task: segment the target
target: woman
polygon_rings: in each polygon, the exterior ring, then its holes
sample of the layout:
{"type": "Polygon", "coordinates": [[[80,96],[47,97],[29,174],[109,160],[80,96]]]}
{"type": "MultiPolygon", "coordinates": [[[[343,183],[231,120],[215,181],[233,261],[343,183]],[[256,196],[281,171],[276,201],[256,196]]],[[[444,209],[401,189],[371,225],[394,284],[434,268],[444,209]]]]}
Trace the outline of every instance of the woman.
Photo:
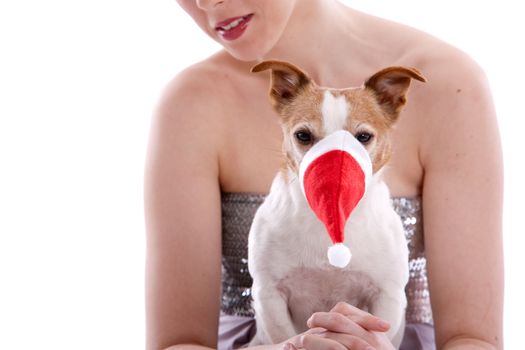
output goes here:
{"type": "MultiPolygon", "coordinates": [[[[503,273],[501,231],[502,185],[502,161],[496,118],[488,85],[482,70],[465,54],[430,36],[413,29],[361,13],[332,0],[178,0],[180,4],[207,34],[222,45],[224,50],[184,70],[167,87],[153,119],[146,170],[145,201],[147,232],[147,349],[198,349],[238,347],[248,342],[254,325],[249,308],[249,285],[240,279],[247,278],[243,242],[254,211],[267,193],[280,164],[281,130],[267,97],[269,76],[250,74],[250,68],[261,60],[271,58],[289,61],[305,70],[319,85],[340,88],[359,85],[372,73],[386,66],[399,65],[418,68],[428,80],[428,84],[412,84],[407,106],[399,121],[394,135],[393,156],[383,176],[393,195],[393,202],[404,221],[410,248],[412,278],[407,291],[409,305],[403,349],[499,349],[503,348],[502,329],[503,273]],[[223,267],[221,304],[221,257],[223,267]]],[[[260,348],[351,349],[392,349],[383,332],[387,327],[371,315],[340,302],[331,312],[315,313],[309,322],[310,330],[283,343],[260,348]]]]}

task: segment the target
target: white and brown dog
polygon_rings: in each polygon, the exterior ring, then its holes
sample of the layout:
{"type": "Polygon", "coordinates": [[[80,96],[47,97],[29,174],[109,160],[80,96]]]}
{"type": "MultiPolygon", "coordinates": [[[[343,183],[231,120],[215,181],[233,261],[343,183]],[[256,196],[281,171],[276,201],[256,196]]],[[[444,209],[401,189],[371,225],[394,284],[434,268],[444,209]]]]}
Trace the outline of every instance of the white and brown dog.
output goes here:
{"type": "Polygon", "coordinates": [[[283,148],[286,162],[273,181],[269,194],[256,213],[249,235],[248,254],[248,268],[253,279],[252,294],[258,330],[250,345],[279,343],[307,330],[306,321],[314,312],[330,310],[340,300],[365,310],[389,322],[391,326],[387,334],[395,346],[399,346],[403,334],[406,302],[405,286],[408,281],[408,249],[401,221],[392,207],[389,190],[380,177],[380,170],[390,158],[390,132],[406,100],[406,93],[412,79],[426,81],[417,70],[400,67],[386,68],[373,75],[360,88],[334,89],[319,87],[303,71],[291,64],[279,61],[265,61],[252,68],[253,73],[271,69],[270,98],[281,119],[284,136],[283,148]],[[331,266],[326,259],[326,251],[331,242],[323,225],[309,207],[298,179],[299,165],[305,153],[318,141],[340,130],[347,130],[364,146],[372,162],[373,175],[365,194],[352,213],[345,227],[345,243],[353,248],[351,264],[342,269],[331,266]]]}

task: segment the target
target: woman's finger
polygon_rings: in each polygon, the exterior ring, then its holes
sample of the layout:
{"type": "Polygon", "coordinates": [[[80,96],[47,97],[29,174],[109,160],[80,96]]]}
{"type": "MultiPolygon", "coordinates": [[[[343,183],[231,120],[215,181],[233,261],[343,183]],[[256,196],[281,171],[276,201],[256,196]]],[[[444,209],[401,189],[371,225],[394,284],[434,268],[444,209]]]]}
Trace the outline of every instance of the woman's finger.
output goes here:
{"type": "Polygon", "coordinates": [[[337,312],[342,314],[348,317],[358,324],[362,327],[370,331],[378,331],[385,332],[390,328],[390,324],[384,320],[358,308],[354,306],[344,302],[338,302],[331,310],[331,312],[337,312]]]}
{"type": "Polygon", "coordinates": [[[290,339],[286,342],[284,344],[283,350],[295,350],[301,347],[302,343],[301,342],[301,338],[303,335],[310,334],[319,334],[323,333],[327,331],[325,328],[320,327],[316,327],[314,328],[308,329],[307,331],[290,339]]]}
{"type": "Polygon", "coordinates": [[[311,334],[306,334],[300,337],[299,348],[303,348],[307,350],[347,350],[348,348],[336,341],[331,339],[320,337],[319,335],[311,334]]]}
{"type": "Polygon", "coordinates": [[[360,326],[369,331],[373,331],[384,332],[388,331],[390,328],[390,324],[387,322],[375,316],[369,314],[364,316],[362,315],[350,315],[346,316],[360,326]]]}
{"type": "Polygon", "coordinates": [[[366,337],[369,332],[348,317],[342,314],[335,312],[315,312],[310,318],[307,323],[308,327],[312,328],[317,327],[321,327],[327,329],[328,331],[355,335],[361,337],[366,337]]]}
{"type": "Polygon", "coordinates": [[[327,329],[320,327],[313,327],[315,328],[311,328],[304,332],[303,334],[320,334],[327,331],[327,329]]]}
{"type": "Polygon", "coordinates": [[[318,335],[320,337],[334,340],[343,345],[348,349],[355,350],[375,350],[375,348],[368,342],[361,338],[352,335],[330,332],[325,332],[318,335]]]}
{"type": "Polygon", "coordinates": [[[284,343],[284,344],[282,349],[285,350],[298,350],[298,348],[292,343],[294,342],[288,342],[284,343]]]}

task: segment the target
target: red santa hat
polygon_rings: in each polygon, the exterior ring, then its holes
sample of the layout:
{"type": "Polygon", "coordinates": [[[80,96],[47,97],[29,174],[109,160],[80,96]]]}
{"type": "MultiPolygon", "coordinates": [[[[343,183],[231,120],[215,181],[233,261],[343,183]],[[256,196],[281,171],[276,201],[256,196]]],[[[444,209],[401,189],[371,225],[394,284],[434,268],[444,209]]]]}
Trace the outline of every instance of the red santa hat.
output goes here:
{"type": "Polygon", "coordinates": [[[344,228],[349,216],[365,193],[368,182],[372,174],[372,165],[368,153],[361,143],[355,139],[352,134],[344,130],[339,130],[327,136],[314,145],[305,155],[300,164],[299,172],[301,187],[308,203],[316,215],[325,225],[333,244],[328,250],[328,258],[331,265],[343,268],[349,264],[351,257],[350,249],[344,243],[344,228]]]}

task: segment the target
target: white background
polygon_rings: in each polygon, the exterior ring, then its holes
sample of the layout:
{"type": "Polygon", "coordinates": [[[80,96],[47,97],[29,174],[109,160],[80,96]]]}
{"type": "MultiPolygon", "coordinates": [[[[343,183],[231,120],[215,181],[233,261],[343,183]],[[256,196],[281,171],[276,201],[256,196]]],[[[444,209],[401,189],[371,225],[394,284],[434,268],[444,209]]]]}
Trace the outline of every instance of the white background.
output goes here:
{"type": "MultiPolygon", "coordinates": [[[[144,349],[144,266],[143,169],[151,114],[162,87],[182,68],[213,53],[219,47],[205,36],[173,0],[13,1],[1,0],[0,5],[0,349],[144,349]]],[[[506,170],[504,227],[506,275],[505,335],[508,349],[522,349],[521,330],[525,290],[521,269],[525,264],[521,198],[525,195],[523,161],[524,140],[523,37],[525,27],[518,1],[370,1],[347,1],[360,9],[423,29],[461,48],[475,58],[485,70],[491,83],[499,116],[506,170]]]]}

